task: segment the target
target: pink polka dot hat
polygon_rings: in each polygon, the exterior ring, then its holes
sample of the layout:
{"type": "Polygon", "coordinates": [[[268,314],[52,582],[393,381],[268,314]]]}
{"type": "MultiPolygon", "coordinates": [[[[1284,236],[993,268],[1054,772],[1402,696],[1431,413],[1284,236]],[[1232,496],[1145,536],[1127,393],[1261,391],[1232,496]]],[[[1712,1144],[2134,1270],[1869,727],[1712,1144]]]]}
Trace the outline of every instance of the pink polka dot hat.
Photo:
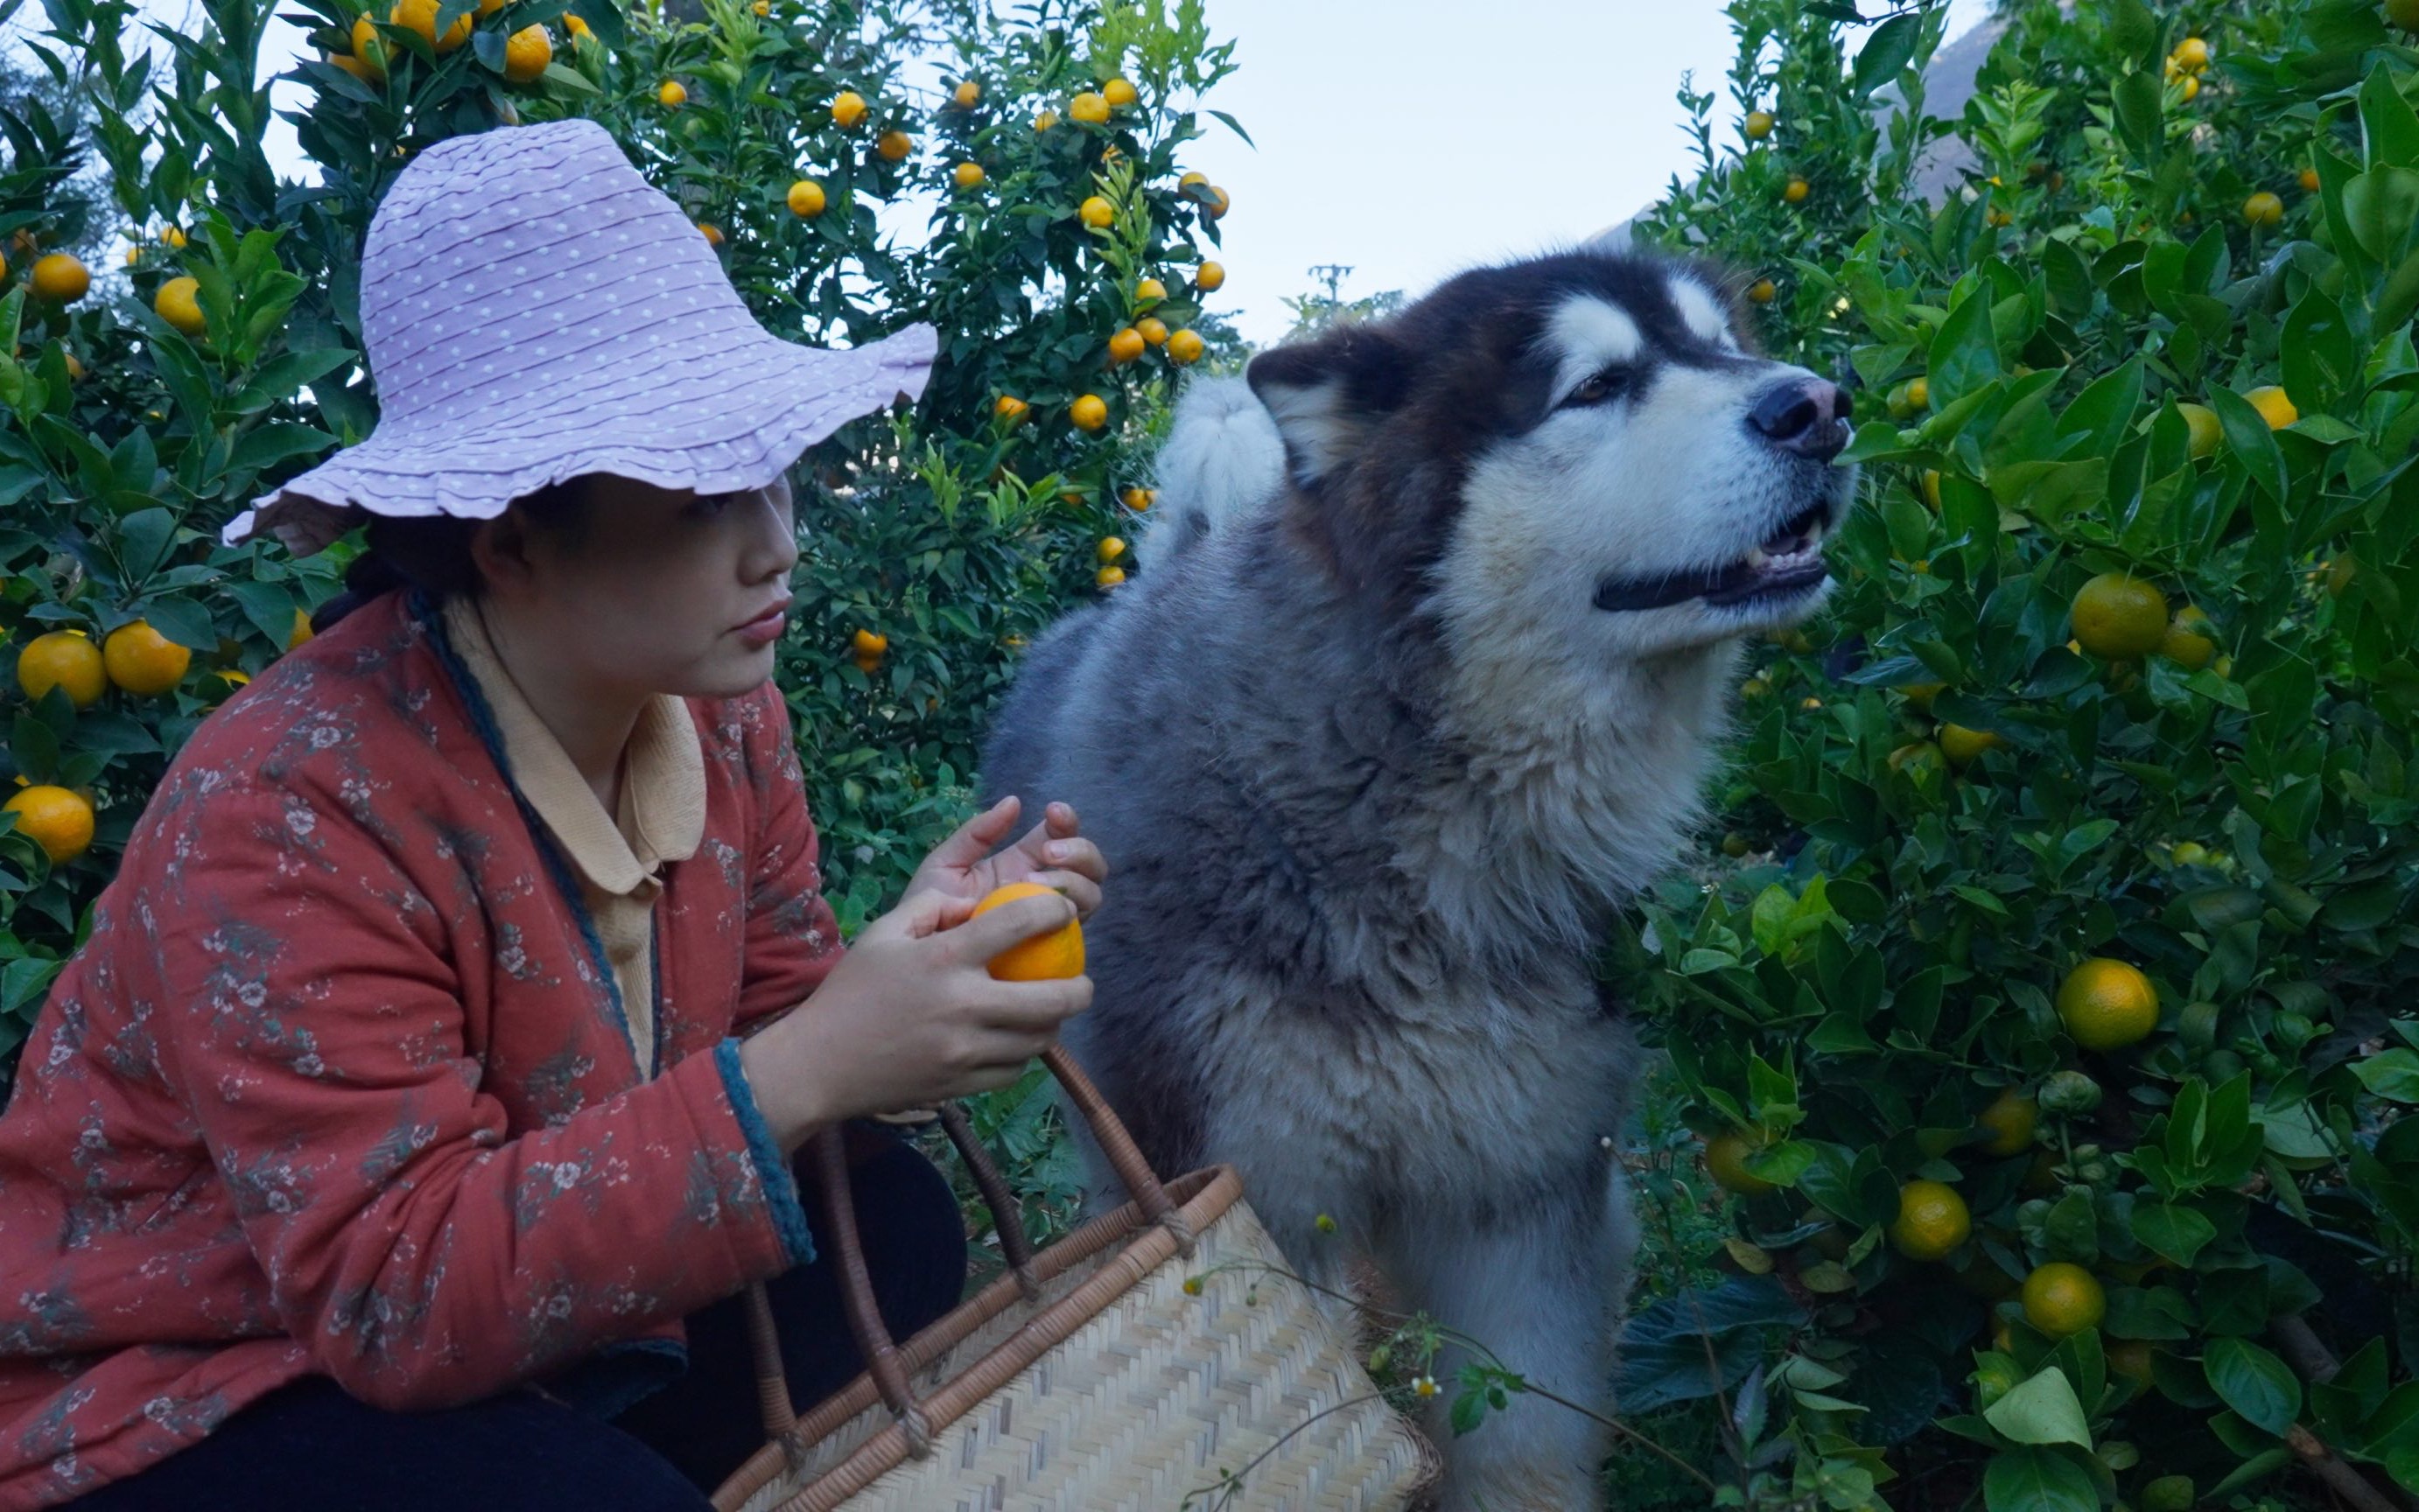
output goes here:
{"type": "Polygon", "coordinates": [[[265,530],[301,554],[320,549],[358,521],[357,513],[495,518],[515,499],[576,475],[604,471],[664,487],[716,493],[763,486],[840,424],[922,392],[937,347],[933,328],[919,324],[870,346],[837,351],[791,344],[763,330],[745,307],[706,240],[669,197],[647,183],[603,128],[580,119],[454,137],[430,147],[394,180],[366,236],[361,300],[368,362],[383,408],[373,435],[259,499],[223,532],[231,546],[265,530]]]}

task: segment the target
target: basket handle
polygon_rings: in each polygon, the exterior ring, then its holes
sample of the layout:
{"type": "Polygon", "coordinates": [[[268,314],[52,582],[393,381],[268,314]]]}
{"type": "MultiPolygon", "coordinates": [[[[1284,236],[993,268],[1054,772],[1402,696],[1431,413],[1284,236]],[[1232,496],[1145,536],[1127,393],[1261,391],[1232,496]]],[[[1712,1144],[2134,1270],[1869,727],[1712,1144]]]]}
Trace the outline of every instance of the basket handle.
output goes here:
{"type": "MultiPolygon", "coordinates": [[[[812,1136],[825,1224],[840,1267],[838,1280],[850,1330],[885,1404],[902,1427],[911,1455],[920,1459],[932,1453],[930,1425],[909,1383],[905,1365],[879,1312],[855,1221],[841,1129],[834,1125],[812,1136]]],[[[1040,1056],[1145,1216],[1174,1235],[1179,1255],[1190,1257],[1195,1248],[1194,1232],[1115,1112],[1063,1047],[1053,1045],[1040,1056]]],[[[968,1165],[992,1213],[1006,1256],[1028,1301],[1040,1298],[1020,1212],[999,1173],[956,1105],[942,1108],[943,1126],[968,1165]]],[[[770,1305],[761,1282],[748,1288],[747,1320],[765,1431],[796,1467],[803,1458],[770,1305]]]]}

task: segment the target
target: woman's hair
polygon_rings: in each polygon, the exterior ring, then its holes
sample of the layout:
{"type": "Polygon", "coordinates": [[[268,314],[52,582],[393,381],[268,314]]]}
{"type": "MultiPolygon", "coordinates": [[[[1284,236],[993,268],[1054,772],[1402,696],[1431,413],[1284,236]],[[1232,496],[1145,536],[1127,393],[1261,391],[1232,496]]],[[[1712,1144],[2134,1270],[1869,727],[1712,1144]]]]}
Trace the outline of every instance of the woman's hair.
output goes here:
{"type": "MultiPolygon", "coordinates": [[[[437,604],[485,591],[471,550],[472,537],[483,521],[444,515],[429,517],[372,517],[364,530],[366,548],[347,568],[343,590],[312,615],[314,632],[323,632],[375,598],[398,589],[416,590],[437,604]]],[[[533,528],[576,540],[582,527],[588,500],[584,477],[574,477],[515,500],[510,507],[533,528]]]]}

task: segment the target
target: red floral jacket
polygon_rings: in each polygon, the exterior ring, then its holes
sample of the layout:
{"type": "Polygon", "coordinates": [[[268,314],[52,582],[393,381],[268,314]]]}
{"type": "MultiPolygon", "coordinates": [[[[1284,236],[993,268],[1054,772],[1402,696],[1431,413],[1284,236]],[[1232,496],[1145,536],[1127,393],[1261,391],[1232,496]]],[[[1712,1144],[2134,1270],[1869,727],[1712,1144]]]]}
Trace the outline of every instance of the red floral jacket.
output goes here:
{"type": "Polygon", "coordinates": [[[449,653],[438,617],[396,594],[373,603],[276,664],[200,726],[150,801],[83,948],[58,977],[25,1047],[0,1130],[0,1509],[54,1504],[177,1452],[270,1389],[316,1372],[375,1406],[420,1410],[680,1356],[683,1315],[811,1257],[795,1184],[750,1098],[732,1037],[805,998],[839,957],[784,702],[771,686],[730,702],[693,701],[709,789],[702,845],[669,871],[656,912],[655,1068],[638,1065],[610,974],[562,863],[513,786],[478,688],[449,653]]]}

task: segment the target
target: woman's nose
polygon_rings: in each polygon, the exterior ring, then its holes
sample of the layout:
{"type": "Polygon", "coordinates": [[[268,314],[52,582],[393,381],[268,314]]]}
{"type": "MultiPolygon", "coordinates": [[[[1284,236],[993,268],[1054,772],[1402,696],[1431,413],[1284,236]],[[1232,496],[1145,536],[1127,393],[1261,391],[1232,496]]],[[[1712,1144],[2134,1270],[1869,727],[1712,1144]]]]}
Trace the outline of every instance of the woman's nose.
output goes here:
{"type": "Polygon", "coordinates": [[[750,517],[754,534],[748,561],[751,580],[763,580],[787,575],[794,566],[800,555],[796,535],[793,514],[786,499],[773,486],[757,492],[757,505],[750,517]]]}

